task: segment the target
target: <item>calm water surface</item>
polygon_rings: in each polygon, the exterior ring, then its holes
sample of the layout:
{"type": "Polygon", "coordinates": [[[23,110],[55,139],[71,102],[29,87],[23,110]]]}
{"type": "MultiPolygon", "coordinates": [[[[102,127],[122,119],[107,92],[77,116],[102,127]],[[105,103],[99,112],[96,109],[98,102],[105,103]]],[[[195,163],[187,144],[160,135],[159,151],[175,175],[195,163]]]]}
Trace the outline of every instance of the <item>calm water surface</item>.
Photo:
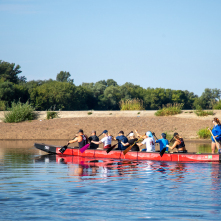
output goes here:
{"type": "MultiPolygon", "coordinates": [[[[180,163],[145,161],[140,162],[132,161],[123,161],[107,159],[98,159],[75,157],[69,157],[61,158],[57,156],[39,156],[39,151],[32,148],[32,142],[10,142],[0,141],[0,220],[172,220],[221,220],[221,165],[217,163],[180,163]]],[[[209,148],[206,145],[197,147],[199,151],[209,148]]]]}

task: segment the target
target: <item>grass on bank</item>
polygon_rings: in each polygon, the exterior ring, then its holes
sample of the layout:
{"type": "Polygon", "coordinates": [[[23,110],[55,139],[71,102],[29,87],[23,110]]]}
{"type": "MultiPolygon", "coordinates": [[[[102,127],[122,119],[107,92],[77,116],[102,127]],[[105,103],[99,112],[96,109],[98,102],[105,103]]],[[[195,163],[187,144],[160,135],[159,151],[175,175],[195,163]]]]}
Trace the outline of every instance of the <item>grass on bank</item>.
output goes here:
{"type": "Polygon", "coordinates": [[[203,116],[214,115],[214,112],[212,111],[205,111],[200,107],[198,107],[195,112],[194,110],[194,113],[198,116],[203,116]]]}
{"type": "Polygon", "coordinates": [[[14,102],[12,102],[11,108],[8,108],[7,111],[8,111],[7,113],[5,112],[3,121],[6,123],[16,123],[29,120],[33,120],[36,118],[35,109],[30,105],[28,101],[26,103],[22,103],[19,101],[18,103],[14,102]]]}
{"type": "Polygon", "coordinates": [[[176,103],[172,104],[168,103],[169,104],[163,105],[162,109],[160,109],[154,114],[157,116],[165,116],[174,115],[182,113],[183,104],[181,103],[176,103]]]}
{"type": "Polygon", "coordinates": [[[120,106],[120,110],[144,110],[143,104],[143,100],[141,100],[137,98],[133,99],[121,100],[119,104],[120,106]]]}
{"type": "Polygon", "coordinates": [[[58,118],[59,117],[59,113],[54,111],[47,111],[47,117],[46,115],[47,120],[55,118],[58,118]]]}
{"type": "Polygon", "coordinates": [[[211,135],[208,129],[209,128],[202,128],[204,129],[200,129],[197,133],[197,135],[200,137],[198,138],[206,139],[210,138],[211,135]]]}

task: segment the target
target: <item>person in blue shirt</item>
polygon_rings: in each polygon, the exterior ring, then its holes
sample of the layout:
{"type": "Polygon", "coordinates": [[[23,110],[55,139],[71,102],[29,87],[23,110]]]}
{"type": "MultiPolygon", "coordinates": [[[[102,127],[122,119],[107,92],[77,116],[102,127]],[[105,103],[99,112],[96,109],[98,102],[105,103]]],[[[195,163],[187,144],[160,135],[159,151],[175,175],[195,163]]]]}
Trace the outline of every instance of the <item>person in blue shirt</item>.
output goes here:
{"type": "MultiPolygon", "coordinates": [[[[212,122],[213,122],[214,126],[212,130],[212,132],[217,142],[221,145],[221,124],[218,118],[214,118],[212,122]]],[[[212,143],[211,144],[212,154],[214,154],[215,153],[216,145],[214,138],[211,136],[212,143]]],[[[219,149],[219,147],[216,148],[219,149]]]]}
{"type": "Polygon", "coordinates": [[[117,150],[124,150],[128,147],[127,146],[123,146],[121,142],[125,143],[129,142],[128,141],[127,137],[124,136],[124,132],[122,131],[121,131],[117,134],[119,135],[115,138],[113,139],[118,141],[118,148],[114,149],[117,150]]]}
{"type": "Polygon", "coordinates": [[[168,147],[165,146],[169,144],[169,142],[166,138],[166,134],[164,133],[162,133],[161,136],[162,139],[160,139],[156,140],[156,143],[159,143],[160,147],[160,151],[164,150],[162,149],[166,147],[166,151],[168,151],[168,147]]]}

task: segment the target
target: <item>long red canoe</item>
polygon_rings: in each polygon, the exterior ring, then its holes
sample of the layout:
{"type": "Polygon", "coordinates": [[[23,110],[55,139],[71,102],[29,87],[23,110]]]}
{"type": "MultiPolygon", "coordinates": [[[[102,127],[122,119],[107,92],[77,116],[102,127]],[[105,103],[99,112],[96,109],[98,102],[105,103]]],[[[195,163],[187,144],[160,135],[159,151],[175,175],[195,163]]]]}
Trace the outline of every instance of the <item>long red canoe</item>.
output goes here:
{"type": "Polygon", "coordinates": [[[60,147],[62,146],[57,146],[49,145],[42,143],[35,143],[34,146],[38,149],[46,152],[52,154],[57,154],[65,156],[80,156],[84,157],[103,158],[121,159],[136,160],[149,160],[160,161],[193,162],[217,162],[221,161],[221,154],[217,154],[203,153],[199,154],[195,153],[165,153],[162,158],[159,153],[160,152],[141,152],[129,151],[125,156],[122,151],[117,150],[115,151],[111,151],[108,155],[105,150],[98,150],[88,149],[83,153],[80,152],[79,149],[67,148],[63,155],[59,151],[60,147]]]}

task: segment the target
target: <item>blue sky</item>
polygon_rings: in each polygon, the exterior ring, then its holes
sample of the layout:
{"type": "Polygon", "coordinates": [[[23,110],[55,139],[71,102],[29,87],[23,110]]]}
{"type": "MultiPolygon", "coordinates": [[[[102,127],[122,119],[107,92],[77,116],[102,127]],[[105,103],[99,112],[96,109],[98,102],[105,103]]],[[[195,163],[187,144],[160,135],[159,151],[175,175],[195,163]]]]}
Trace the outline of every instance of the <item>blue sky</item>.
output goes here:
{"type": "Polygon", "coordinates": [[[121,85],[128,81],[140,85],[145,88],[150,87],[159,87],[186,90],[191,91],[199,95],[207,88],[220,88],[221,57],[221,0],[207,0],[104,0],[0,0],[0,60],[16,63],[21,66],[22,74],[29,80],[56,78],[57,73],[61,71],[69,71],[74,79],[74,83],[78,85],[84,82],[94,82],[105,79],[114,79],[121,85]]]}

